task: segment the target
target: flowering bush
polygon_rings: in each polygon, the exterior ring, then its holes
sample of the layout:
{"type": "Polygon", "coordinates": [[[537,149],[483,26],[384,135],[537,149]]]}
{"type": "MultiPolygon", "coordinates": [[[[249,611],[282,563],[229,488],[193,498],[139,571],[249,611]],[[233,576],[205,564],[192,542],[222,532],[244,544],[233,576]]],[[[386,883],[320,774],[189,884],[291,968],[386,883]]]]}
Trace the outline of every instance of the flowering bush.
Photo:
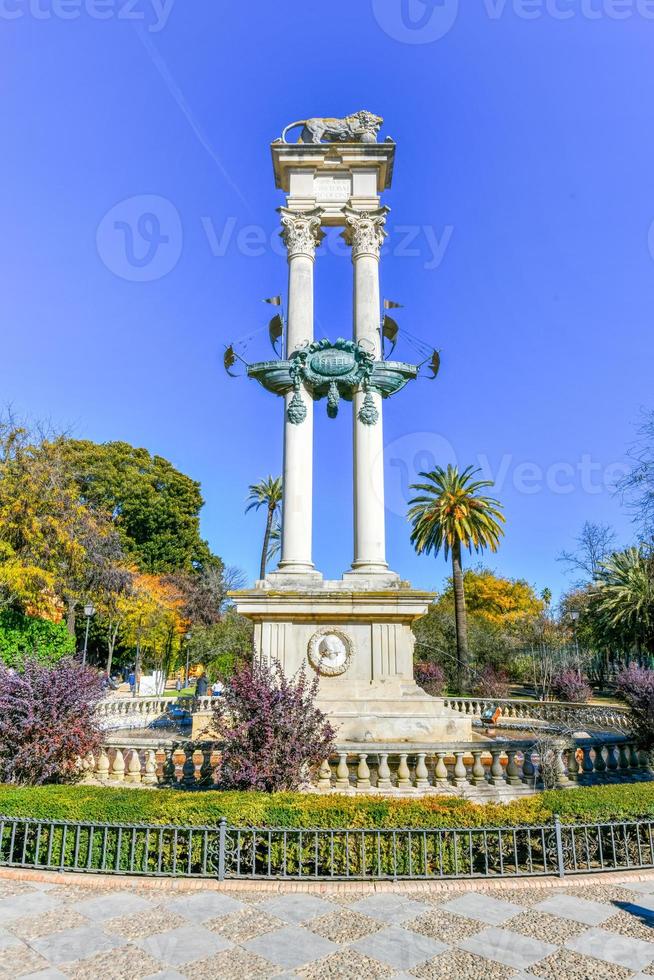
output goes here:
{"type": "Polygon", "coordinates": [[[65,658],[50,666],[28,657],[19,672],[0,664],[0,782],[31,784],[71,781],[78,774],[77,760],[100,746],[100,732],[94,717],[95,708],[102,695],[101,677],[94,670],[81,666],[71,659],[65,658]]]}
{"type": "Polygon", "coordinates": [[[552,678],[552,690],[555,697],[563,701],[570,702],[577,702],[581,703],[589,701],[592,696],[592,690],[587,681],[578,671],[571,669],[566,669],[561,671],[552,678]]]}
{"type": "Polygon", "coordinates": [[[438,696],[442,694],[445,688],[445,674],[443,668],[439,665],[429,661],[420,661],[415,664],[414,671],[414,676],[417,684],[426,689],[430,694],[438,696]]]}
{"type": "Polygon", "coordinates": [[[641,747],[648,750],[654,749],[654,671],[638,667],[632,664],[617,675],[616,686],[632,710],[632,731],[641,747]]]}
{"type": "Polygon", "coordinates": [[[318,687],[318,678],[308,679],[305,666],[291,679],[285,676],[280,664],[276,661],[270,669],[267,665],[242,667],[234,673],[214,709],[214,727],[225,743],[219,770],[220,785],[227,788],[262,790],[268,792],[297,789],[333,751],[335,732],[323,713],[314,705],[318,687]]]}
{"type": "Polygon", "coordinates": [[[472,687],[472,693],[478,697],[503,699],[508,697],[510,684],[508,676],[504,671],[498,670],[491,665],[487,665],[482,670],[475,678],[472,687]]]}

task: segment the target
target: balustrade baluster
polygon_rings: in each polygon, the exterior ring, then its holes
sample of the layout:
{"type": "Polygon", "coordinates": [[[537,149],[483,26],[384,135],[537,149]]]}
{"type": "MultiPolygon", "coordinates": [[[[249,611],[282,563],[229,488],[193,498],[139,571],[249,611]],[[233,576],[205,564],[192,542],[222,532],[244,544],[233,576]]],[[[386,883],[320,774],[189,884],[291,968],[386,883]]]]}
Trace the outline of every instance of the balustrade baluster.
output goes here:
{"type": "Polygon", "coordinates": [[[492,758],[491,771],[490,769],[491,777],[490,782],[495,786],[501,786],[505,785],[505,778],[504,769],[501,762],[501,749],[491,747],[490,750],[492,758]]]}
{"type": "Polygon", "coordinates": [[[128,750],[127,759],[127,769],[125,779],[129,782],[136,783],[141,782],[141,761],[138,752],[134,749],[128,750]]]}
{"type": "Polygon", "coordinates": [[[570,782],[567,772],[567,747],[562,747],[556,750],[556,760],[555,764],[556,774],[556,786],[562,788],[568,786],[570,782]]]}
{"type": "Polygon", "coordinates": [[[594,767],[595,773],[602,773],[606,771],[606,764],[604,758],[604,745],[602,742],[598,742],[593,746],[595,759],[594,762],[594,767]]]}
{"type": "Polygon", "coordinates": [[[583,755],[582,766],[582,772],[585,774],[592,774],[594,771],[594,764],[591,752],[592,746],[588,745],[584,745],[582,748],[583,755]]]}
{"type": "Polygon", "coordinates": [[[464,760],[465,751],[454,751],[455,760],[455,764],[453,773],[455,786],[462,786],[468,784],[467,772],[464,760]]]}
{"type": "Polygon", "coordinates": [[[629,770],[630,766],[630,761],[628,751],[628,745],[623,742],[618,746],[618,766],[621,771],[629,770]]]}
{"type": "Polygon", "coordinates": [[[167,758],[165,750],[161,747],[158,747],[155,753],[157,781],[161,783],[166,781],[166,766],[167,758]]]}
{"type": "Polygon", "coordinates": [[[356,785],[357,789],[370,789],[370,771],[367,762],[367,753],[359,753],[359,760],[356,777],[356,785]]]}
{"type": "Polygon", "coordinates": [[[331,790],[331,768],[328,760],[324,760],[321,765],[319,771],[317,785],[318,790],[322,791],[331,790]]]}
{"type": "Polygon", "coordinates": [[[410,771],[407,762],[407,753],[400,753],[399,762],[397,771],[398,787],[402,789],[406,789],[411,787],[411,780],[410,771]]]}
{"type": "Polygon", "coordinates": [[[415,771],[416,783],[416,787],[419,789],[424,789],[430,786],[429,775],[428,769],[426,765],[426,753],[417,753],[417,759],[415,771]]]}
{"type": "Polygon", "coordinates": [[[607,744],[607,752],[606,767],[609,772],[614,773],[618,768],[618,762],[615,754],[616,744],[607,744]]]}
{"type": "Polygon", "coordinates": [[[198,784],[202,782],[203,778],[203,769],[205,762],[205,755],[203,750],[197,747],[192,754],[193,770],[193,778],[195,783],[198,784]]]}
{"type": "Polygon", "coordinates": [[[99,756],[96,763],[95,771],[98,779],[104,781],[108,780],[110,768],[110,760],[104,748],[101,748],[99,756]]]}
{"type": "Polygon", "coordinates": [[[347,762],[347,752],[339,752],[339,760],[336,772],[336,789],[349,789],[350,785],[349,776],[349,770],[347,762]]]}
{"type": "Polygon", "coordinates": [[[116,749],[109,776],[109,779],[116,781],[124,781],[125,775],[125,762],[123,754],[120,748],[116,749]]]}
{"type": "Polygon", "coordinates": [[[174,778],[175,782],[182,784],[184,777],[184,767],[186,760],[186,752],[179,747],[176,747],[172,753],[172,757],[171,759],[174,770],[174,778]]]}
{"type": "Polygon", "coordinates": [[[530,747],[525,750],[524,755],[522,769],[523,781],[528,784],[533,784],[535,772],[535,769],[532,757],[534,748],[530,747]]]}
{"type": "Polygon", "coordinates": [[[155,753],[151,748],[145,751],[145,759],[143,783],[147,785],[157,785],[157,767],[155,753]]]}
{"type": "Polygon", "coordinates": [[[220,779],[220,768],[222,757],[220,750],[215,746],[206,752],[206,776],[207,782],[214,786],[218,786],[220,779]]]}
{"type": "Polygon", "coordinates": [[[516,763],[516,752],[510,748],[507,753],[507,759],[506,776],[508,784],[512,786],[520,786],[522,781],[518,767],[516,763]]]}
{"type": "Polygon", "coordinates": [[[479,749],[472,749],[473,763],[471,777],[472,784],[477,786],[486,784],[486,771],[482,759],[483,750],[479,749]]]}
{"type": "Polygon", "coordinates": [[[449,776],[447,767],[444,761],[447,753],[444,751],[437,751],[436,756],[437,760],[434,772],[435,781],[436,785],[446,786],[449,785],[449,776]]]}
{"type": "Polygon", "coordinates": [[[383,752],[379,754],[378,758],[377,781],[377,787],[380,789],[390,789],[392,786],[390,769],[388,763],[388,753],[383,752]]]}
{"type": "Polygon", "coordinates": [[[577,757],[577,749],[576,745],[574,745],[567,748],[567,774],[570,781],[577,782],[579,778],[579,763],[577,757]]]}

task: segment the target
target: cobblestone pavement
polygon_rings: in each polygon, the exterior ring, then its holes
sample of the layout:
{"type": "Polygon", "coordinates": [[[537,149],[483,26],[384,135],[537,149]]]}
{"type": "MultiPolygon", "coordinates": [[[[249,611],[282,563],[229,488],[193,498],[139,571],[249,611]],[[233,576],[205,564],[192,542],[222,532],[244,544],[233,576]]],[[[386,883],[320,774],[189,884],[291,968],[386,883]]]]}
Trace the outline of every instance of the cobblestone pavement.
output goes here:
{"type": "Polygon", "coordinates": [[[184,887],[115,881],[79,884],[79,879],[0,877],[0,977],[87,980],[172,980],[216,978],[232,980],[303,977],[308,980],[397,978],[494,980],[538,978],[545,980],[643,980],[654,977],[654,874],[625,879],[580,878],[565,886],[542,881],[527,887],[475,883],[447,888],[409,885],[301,890],[289,885],[219,889],[199,885],[184,887]]]}

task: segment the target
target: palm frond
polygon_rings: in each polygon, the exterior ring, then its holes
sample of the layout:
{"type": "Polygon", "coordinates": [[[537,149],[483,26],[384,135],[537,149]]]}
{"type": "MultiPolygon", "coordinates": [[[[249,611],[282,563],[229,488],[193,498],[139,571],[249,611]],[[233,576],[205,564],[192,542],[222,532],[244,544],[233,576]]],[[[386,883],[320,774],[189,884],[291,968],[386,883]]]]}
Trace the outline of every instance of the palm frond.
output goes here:
{"type": "Polygon", "coordinates": [[[483,495],[479,492],[494,485],[490,480],[473,479],[480,470],[468,465],[461,473],[456,466],[448,465],[445,469],[441,467],[418,474],[423,482],[412,485],[411,489],[418,492],[409,503],[408,518],[412,526],[411,541],[418,553],[438,553],[442,550],[446,558],[457,542],[469,550],[478,552],[487,548],[496,552],[503,532],[502,525],[505,521],[501,503],[494,498],[483,495]]]}

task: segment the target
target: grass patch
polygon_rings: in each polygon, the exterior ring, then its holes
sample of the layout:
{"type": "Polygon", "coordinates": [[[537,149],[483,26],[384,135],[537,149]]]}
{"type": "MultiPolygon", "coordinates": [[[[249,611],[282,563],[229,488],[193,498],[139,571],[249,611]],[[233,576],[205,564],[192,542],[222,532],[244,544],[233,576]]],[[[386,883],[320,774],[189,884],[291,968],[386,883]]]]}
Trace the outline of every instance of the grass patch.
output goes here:
{"type": "Polygon", "coordinates": [[[321,796],[295,793],[187,792],[172,790],[147,790],[83,786],[20,787],[0,785],[0,815],[104,823],[170,824],[184,826],[216,825],[223,815],[234,826],[355,828],[394,827],[436,828],[447,827],[536,825],[550,822],[556,812],[564,822],[601,822],[615,819],[654,818],[654,782],[547,792],[504,805],[495,803],[476,804],[454,797],[435,797],[416,800],[372,797],[321,796]]]}

